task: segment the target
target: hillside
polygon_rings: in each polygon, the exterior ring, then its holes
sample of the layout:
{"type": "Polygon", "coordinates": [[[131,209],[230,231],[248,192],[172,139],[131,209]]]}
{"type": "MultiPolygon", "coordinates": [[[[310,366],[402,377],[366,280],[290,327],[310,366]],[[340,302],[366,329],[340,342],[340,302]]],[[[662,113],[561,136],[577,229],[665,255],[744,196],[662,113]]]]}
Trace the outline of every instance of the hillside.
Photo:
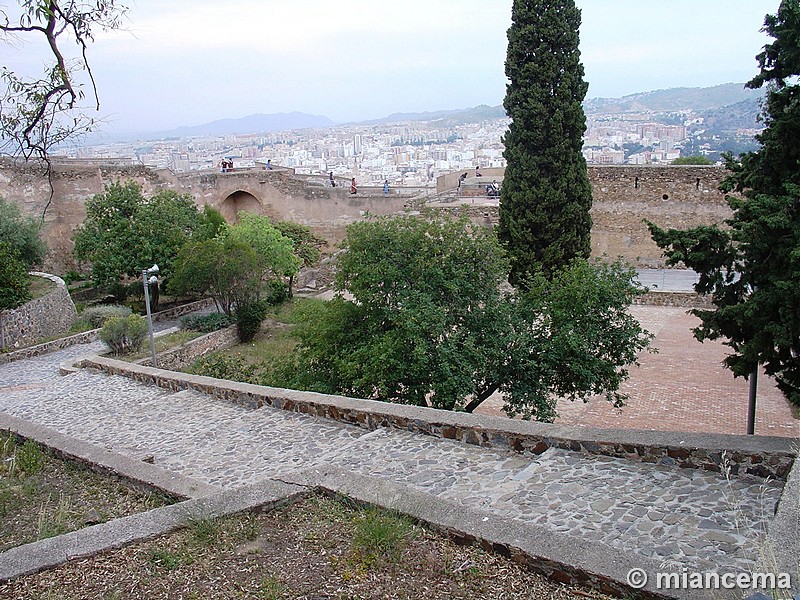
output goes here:
{"type": "Polygon", "coordinates": [[[584,101],[584,107],[587,114],[603,113],[608,114],[645,111],[664,112],[687,110],[698,113],[745,102],[757,107],[758,99],[764,95],[763,90],[746,89],[742,83],[729,83],[703,88],[676,88],[639,93],[617,98],[595,98],[584,101]]]}
{"type": "Polygon", "coordinates": [[[200,125],[179,127],[162,134],[168,137],[186,137],[206,135],[216,135],[262,133],[295,129],[320,128],[334,126],[334,122],[326,117],[298,112],[290,113],[256,114],[234,119],[223,119],[200,125]]]}

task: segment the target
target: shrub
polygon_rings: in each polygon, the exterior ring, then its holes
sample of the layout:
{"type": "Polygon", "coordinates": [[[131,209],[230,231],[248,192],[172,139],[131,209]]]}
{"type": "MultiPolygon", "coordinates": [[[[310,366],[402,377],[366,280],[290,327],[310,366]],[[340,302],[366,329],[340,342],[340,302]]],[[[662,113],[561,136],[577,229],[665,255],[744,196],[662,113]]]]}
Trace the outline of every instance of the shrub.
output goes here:
{"type": "Polygon", "coordinates": [[[129,307],[118,305],[99,305],[86,308],[81,314],[79,318],[79,322],[85,324],[93,329],[102,327],[112,317],[125,318],[129,316],[132,312],[129,307]]]}
{"type": "Polygon", "coordinates": [[[279,280],[272,280],[267,285],[265,302],[269,305],[274,306],[281,304],[289,299],[289,288],[287,284],[279,280]]]}
{"type": "Polygon", "coordinates": [[[212,313],[207,315],[189,315],[182,318],[180,322],[182,329],[197,331],[204,333],[208,333],[219,330],[230,325],[233,321],[229,316],[222,313],[212,313]]]}
{"type": "Polygon", "coordinates": [[[100,332],[99,336],[102,341],[108,345],[112,352],[116,355],[132,353],[140,349],[148,331],[147,322],[143,317],[131,314],[125,318],[119,317],[113,317],[108,319],[100,332]]]}
{"type": "Polygon", "coordinates": [[[251,341],[259,330],[262,322],[266,317],[268,310],[268,306],[266,302],[262,301],[253,301],[237,307],[235,313],[235,317],[238,329],[238,335],[240,342],[247,342],[251,341]]]}
{"type": "Polygon", "coordinates": [[[18,207],[0,197],[0,239],[9,244],[16,252],[20,261],[24,264],[26,269],[41,263],[48,249],[40,236],[41,228],[39,223],[31,217],[22,215],[18,207]]]}
{"type": "Polygon", "coordinates": [[[13,309],[27,302],[31,297],[29,281],[25,264],[20,260],[19,252],[6,242],[0,242],[0,310],[7,309],[13,309]]]}
{"type": "Polygon", "coordinates": [[[221,354],[217,354],[200,359],[193,364],[191,371],[196,374],[215,378],[248,383],[258,383],[255,374],[255,367],[252,365],[247,365],[242,358],[237,356],[227,357],[221,354]]]}

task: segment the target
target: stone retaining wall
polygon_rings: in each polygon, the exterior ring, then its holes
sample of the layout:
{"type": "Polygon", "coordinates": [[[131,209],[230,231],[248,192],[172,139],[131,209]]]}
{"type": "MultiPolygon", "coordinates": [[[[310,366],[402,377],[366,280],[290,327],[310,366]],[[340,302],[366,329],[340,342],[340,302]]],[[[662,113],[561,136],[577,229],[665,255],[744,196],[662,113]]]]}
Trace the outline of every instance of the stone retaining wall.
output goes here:
{"type": "Polygon", "coordinates": [[[69,347],[75,345],[88,343],[96,341],[99,337],[100,328],[51,341],[4,354],[0,354],[0,364],[4,364],[12,361],[26,359],[45,354],[69,347]]]}
{"type": "MultiPolygon", "coordinates": [[[[197,359],[212,352],[235,345],[238,341],[237,327],[234,325],[217,331],[209,333],[190,341],[179,347],[170,349],[157,355],[158,368],[174,371],[185,368],[197,359]]],[[[152,358],[143,358],[135,363],[150,366],[152,358]]]]}
{"type": "Polygon", "coordinates": [[[162,370],[101,357],[93,357],[82,361],[81,365],[172,390],[192,389],[253,409],[267,405],[280,409],[332,419],[372,430],[382,427],[401,429],[482,446],[538,455],[552,447],[591,454],[603,455],[684,468],[694,468],[716,472],[727,471],[733,476],[747,476],[785,480],[793,464],[796,453],[793,440],[785,438],[629,430],[596,429],[516,420],[308,392],[266,387],[162,370]]]}
{"type": "Polygon", "coordinates": [[[211,298],[205,298],[198,301],[180,305],[161,311],[152,314],[153,321],[161,321],[175,319],[186,315],[209,307],[214,305],[214,300],[211,298]]]}
{"type": "Polygon", "coordinates": [[[70,328],[77,318],[77,312],[64,281],[59,277],[45,273],[31,272],[30,275],[44,278],[56,283],[56,289],[42,297],[30,301],[16,309],[4,311],[0,311],[0,345],[3,349],[10,348],[18,348],[32,344],[38,340],[62,334],[70,328]]]}
{"type": "Polygon", "coordinates": [[[663,291],[651,291],[634,298],[633,305],[644,305],[693,308],[709,309],[713,309],[714,306],[710,295],[700,295],[693,292],[663,291]]]}

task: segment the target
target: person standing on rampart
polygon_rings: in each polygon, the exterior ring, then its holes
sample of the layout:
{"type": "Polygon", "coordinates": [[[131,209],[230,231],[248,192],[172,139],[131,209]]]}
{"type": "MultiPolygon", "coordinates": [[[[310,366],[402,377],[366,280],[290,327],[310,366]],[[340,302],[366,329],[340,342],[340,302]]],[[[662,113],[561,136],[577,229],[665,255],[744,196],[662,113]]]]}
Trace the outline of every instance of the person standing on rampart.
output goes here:
{"type": "Polygon", "coordinates": [[[355,195],[357,192],[356,180],[354,177],[351,179],[350,192],[351,195],[355,195]]]}

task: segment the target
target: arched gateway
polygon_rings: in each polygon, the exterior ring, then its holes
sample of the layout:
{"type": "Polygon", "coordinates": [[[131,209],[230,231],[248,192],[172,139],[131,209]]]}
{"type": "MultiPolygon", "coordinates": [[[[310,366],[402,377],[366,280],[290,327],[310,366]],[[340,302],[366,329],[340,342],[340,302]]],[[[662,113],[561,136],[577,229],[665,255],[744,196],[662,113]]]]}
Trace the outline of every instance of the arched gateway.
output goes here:
{"type": "Polygon", "coordinates": [[[241,210],[256,214],[262,214],[263,210],[260,202],[255,196],[245,191],[237,190],[226,197],[220,205],[219,209],[222,215],[228,223],[238,223],[238,214],[241,210]]]}

